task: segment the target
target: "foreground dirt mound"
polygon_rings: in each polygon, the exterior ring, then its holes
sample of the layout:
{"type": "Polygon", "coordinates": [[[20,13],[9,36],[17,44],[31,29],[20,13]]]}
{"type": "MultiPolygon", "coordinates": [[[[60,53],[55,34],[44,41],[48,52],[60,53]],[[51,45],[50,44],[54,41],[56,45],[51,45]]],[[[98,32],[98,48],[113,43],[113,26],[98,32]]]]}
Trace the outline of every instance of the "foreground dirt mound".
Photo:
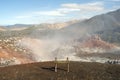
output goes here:
{"type": "Polygon", "coordinates": [[[43,62],[41,63],[36,63],[21,65],[5,67],[1,67],[0,70],[0,79],[3,80],[120,80],[120,65],[107,64],[93,63],[88,63],[74,62],[70,62],[70,71],[68,74],[66,70],[67,65],[65,64],[59,64],[58,67],[58,73],[54,72],[54,64],[55,66],[54,62],[43,62]]]}

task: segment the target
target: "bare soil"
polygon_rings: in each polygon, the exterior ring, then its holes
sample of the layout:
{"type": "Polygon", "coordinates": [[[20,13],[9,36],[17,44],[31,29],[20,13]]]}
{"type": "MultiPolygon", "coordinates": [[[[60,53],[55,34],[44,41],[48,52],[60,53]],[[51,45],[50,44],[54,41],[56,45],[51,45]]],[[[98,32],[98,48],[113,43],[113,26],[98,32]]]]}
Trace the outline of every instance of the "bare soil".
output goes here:
{"type": "Polygon", "coordinates": [[[67,64],[58,64],[58,72],[54,72],[54,68],[55,64],[54,62],[37,62],[39,63],[34,63],[19,65],[3,67],[0,68],[0,80],[120,80],[120,65],[114,64],[105,64],[97,63],[81,62],[70,62],[70,71],[68,74],[67,69],[67,64]]]}

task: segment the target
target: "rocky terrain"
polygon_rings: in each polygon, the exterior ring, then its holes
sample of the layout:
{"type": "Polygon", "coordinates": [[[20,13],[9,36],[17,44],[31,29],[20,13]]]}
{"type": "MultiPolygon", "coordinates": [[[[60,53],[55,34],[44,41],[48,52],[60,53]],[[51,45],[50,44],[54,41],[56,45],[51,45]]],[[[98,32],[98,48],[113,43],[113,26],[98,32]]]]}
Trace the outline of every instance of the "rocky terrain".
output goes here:
{"type": "Polygon", "coordinates": [[[26,49],[28,48],[23,48],[17,45],[16,42],[21,40],[20,39],[19,37],[12,37],[14,38],[0,39],[0,66],[5,66],[10,65],[21,64],[30,63],[34,61],[31,56],[33,56],[30,54],[30,50],[26,49]]]}
{"type": "Polygon", "coordinates": [[[27,25],[18,24],[4,27],[2,25],[0,32],[0,50],[1,48],[0,55],[0,59],[2,64],[4,63],[8,65],[11,64],[15,64],[28,63],[42,61],[51,61],[56,57],[60,58],[61,59],[66,57],[70,57],[71,60],[75,61],[79,61],[100,62],[104,63],[109,60],[114,60],[119,59],[120,55],[119,36],[120,38],[119,31],[120,33],[119,27],[120,27],[119,23],[120,21],[119,17],[120,13],[120,9],[118,9],[118,10],[104,14],[95,16],[89,19],[83,20],[75,20],[67,22],[61,23],[50,24],[46,23],[41,24],[27,25]]]}

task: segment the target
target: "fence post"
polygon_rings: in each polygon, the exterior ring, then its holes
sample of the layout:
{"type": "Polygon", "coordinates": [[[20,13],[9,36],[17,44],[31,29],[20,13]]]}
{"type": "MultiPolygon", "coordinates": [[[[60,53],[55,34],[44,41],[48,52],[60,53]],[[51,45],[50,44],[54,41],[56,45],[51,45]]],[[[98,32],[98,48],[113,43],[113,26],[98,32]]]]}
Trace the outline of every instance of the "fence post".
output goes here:
{"type": "MultiPolygon", "coordinates": [[[[71,71],[70,70],[69,61],[69,59],[68,56],[65,62],[67,65],[67,72],[71,71]]],[[[55,59],[55,63],[54,61],[55,65],[55,72],[57,72],[58,63],[57,58],[56,56],[55,59]]]]}
{"type": "Polygon", "coordinates": [[[57,57],[55,57],[55,72],[57,72],[57,57]]]}
{"type": "Polygon", "coordinates": [[[67,56],[67,72],[69,72],[69,58],[67,56]]]}

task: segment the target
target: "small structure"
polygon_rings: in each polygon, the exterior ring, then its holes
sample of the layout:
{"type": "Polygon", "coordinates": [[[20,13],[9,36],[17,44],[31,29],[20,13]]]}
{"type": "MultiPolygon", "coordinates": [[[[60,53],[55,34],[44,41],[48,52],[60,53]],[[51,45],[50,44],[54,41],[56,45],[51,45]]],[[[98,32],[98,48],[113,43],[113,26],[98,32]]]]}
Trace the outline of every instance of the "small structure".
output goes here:
{"type": "Polygon", "coordinates": [[[59,61],[58,62],[57,57],[55,57],[55,72],[57,72],[58,64],[61,63],[66,63],[67,65],[67,72],[71,71],[70,70],[69,67],[70,69],[69,62],[69,58],[67,57],[66,61],[59,61]]]}

